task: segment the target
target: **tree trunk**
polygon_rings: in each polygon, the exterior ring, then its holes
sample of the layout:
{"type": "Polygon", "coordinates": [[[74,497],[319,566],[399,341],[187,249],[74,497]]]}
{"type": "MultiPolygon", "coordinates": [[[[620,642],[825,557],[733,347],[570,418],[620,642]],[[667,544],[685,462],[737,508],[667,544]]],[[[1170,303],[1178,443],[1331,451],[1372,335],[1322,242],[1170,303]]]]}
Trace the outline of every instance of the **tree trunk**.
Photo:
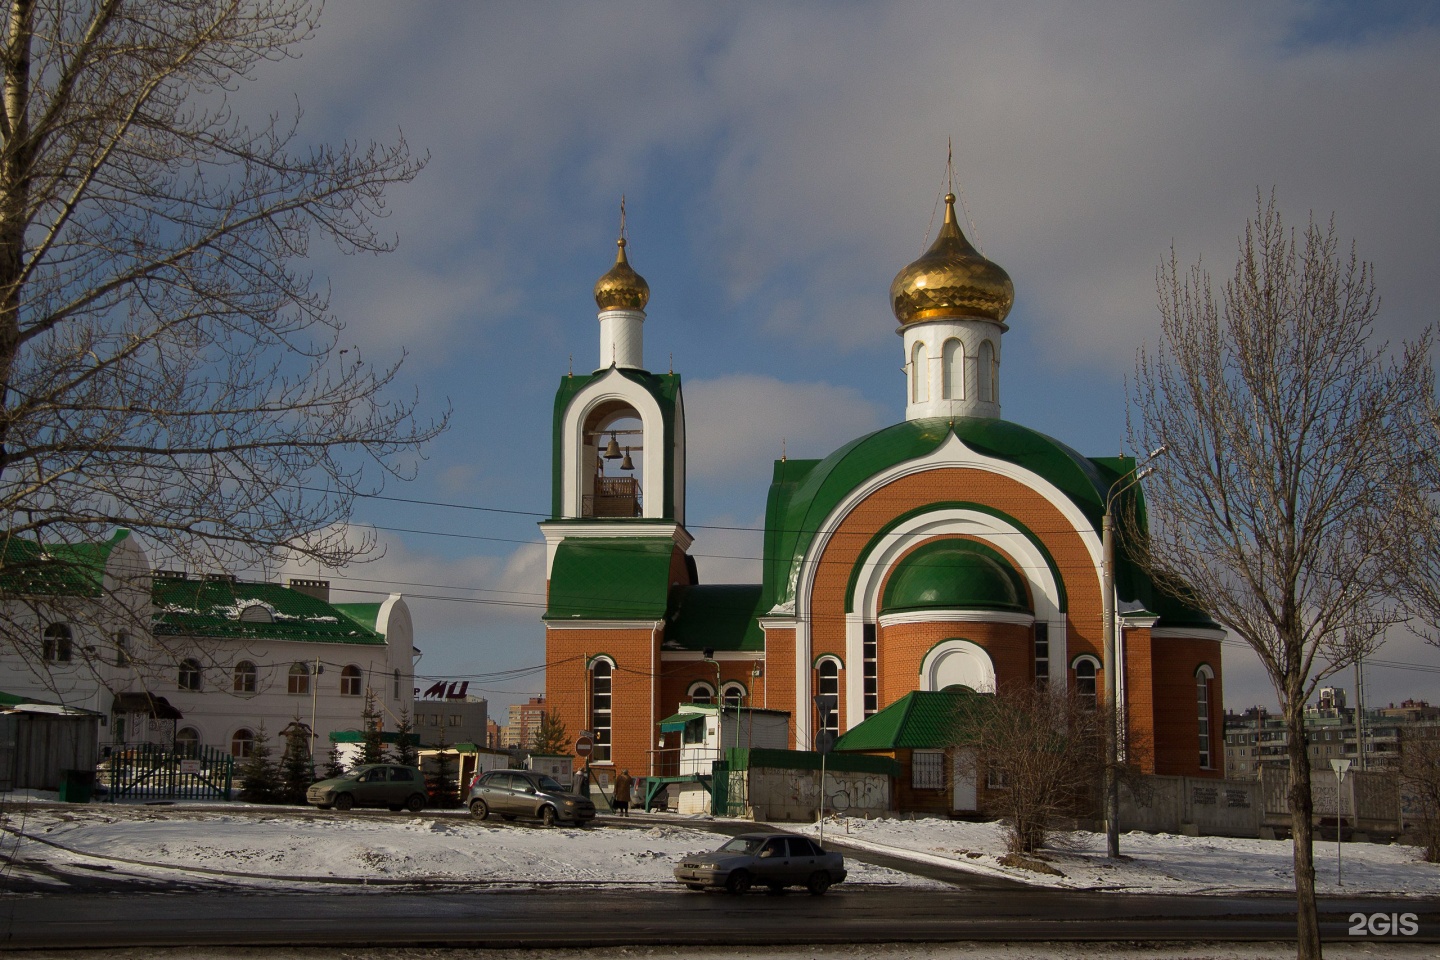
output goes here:
{"type": "Polygon", "coordinates": [[[1290,769],[1289,808],[1291,814],[1293,855],[1297,911],[1297,960],[1321,960],[1321,951],[1315,890],[1315,872],[1313,852],[1313,802],[1307,744],[1305,738],[1303,697],[1294,695],[1285,698],[1284,714],[1288,740],[1287,750],[1290,769]]]}

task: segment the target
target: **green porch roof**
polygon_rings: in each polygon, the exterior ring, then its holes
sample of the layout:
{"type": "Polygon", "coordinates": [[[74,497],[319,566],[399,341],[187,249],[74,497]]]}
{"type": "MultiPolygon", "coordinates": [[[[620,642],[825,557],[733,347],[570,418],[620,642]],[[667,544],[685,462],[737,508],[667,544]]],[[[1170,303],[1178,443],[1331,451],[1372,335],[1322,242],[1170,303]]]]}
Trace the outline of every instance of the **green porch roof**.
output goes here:
{"type": "Polygon", "coordinates": [[[664,649],[747,651],[764,651],[764,637],[756,618],[763,612],[760,608],[762,591],[759,585],[716,584],[671,587],[664,639],[664,649]]]}
{"type": "Polygon", "coordinates": [[[152,584],[155,607],[154,629],[157,636],[187,636],[211,638],[253,638],[369,645],[384,645],[385,637],[343,614],[334,605],[278,584],[241,582],[225,578],[182,578],[157,576],[152,584]]]}
{"type": "Polygon", "coordinates": [[[588,619],[638,619],[661,620],[667,612],[671,564],[675,543],[668,537],[642,538],[567,538],[558,545],[551,568],[545,620],[588,619]]]}
{"type": "Polygon", "coordinates": [[[993,697],[969,691],[916,691],[909,693],[840,736],[832,748],[837,751],[869,751],[903,749],[938,749],[959,743],[979,717],[993,702],[993,697]]]}

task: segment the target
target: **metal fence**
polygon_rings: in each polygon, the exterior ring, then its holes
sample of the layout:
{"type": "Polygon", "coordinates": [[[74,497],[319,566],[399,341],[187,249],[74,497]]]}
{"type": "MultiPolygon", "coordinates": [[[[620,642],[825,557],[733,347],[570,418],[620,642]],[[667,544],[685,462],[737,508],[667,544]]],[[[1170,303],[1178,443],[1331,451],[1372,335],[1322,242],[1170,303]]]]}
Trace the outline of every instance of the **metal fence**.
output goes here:
{"type": "Polygon", "coordinates": [[[228,800],[232,797],[234,758],[228,753],[212,747],[198,746],[179,751],[155,744],[144,743],[116,750],[107,761],[108,770],[102,764],[101,781],[109,801],[167,799],[205,799],[228,800]]]}

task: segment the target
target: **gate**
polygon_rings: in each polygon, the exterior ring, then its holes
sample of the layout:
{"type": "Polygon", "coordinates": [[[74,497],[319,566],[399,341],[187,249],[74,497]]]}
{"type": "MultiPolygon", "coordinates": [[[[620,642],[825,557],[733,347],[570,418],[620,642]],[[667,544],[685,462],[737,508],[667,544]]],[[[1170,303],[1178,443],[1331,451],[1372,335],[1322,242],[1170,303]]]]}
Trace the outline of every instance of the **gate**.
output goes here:
{"type": "Polygon", "coordinates": [[[116,750],[109,759],[109,768],[103,777],[110,801],[166,799],[231,800],[234,759],[229,753],[208,746],[199,746],[177,751],[155,744],[142,743],[116,750]]]}

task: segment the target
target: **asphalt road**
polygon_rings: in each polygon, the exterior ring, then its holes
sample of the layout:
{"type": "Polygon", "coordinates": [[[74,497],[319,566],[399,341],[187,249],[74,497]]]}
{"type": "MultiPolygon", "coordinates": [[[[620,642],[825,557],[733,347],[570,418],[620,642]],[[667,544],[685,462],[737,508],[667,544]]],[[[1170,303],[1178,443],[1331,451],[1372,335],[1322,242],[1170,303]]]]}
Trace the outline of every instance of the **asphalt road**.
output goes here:
{"type": "MultiPolygon", "coordinates": [[[[750,893],[742,897],[652,889],[618,890],[580,886],[539,890],[363,890],[295,894],[251,893],[219,887],[159,893],[11,894],[0,899],[0,949],[169,946],[264,945],[558,947],[623,945],[760,944],[1046,940],[1287,940],[1294,935],[1293,905],[1283,898],[1138,896],[1047,891],[925,890],[839,886],[827,895],[750,893]]],[[[1440,905],[1409,900],[1359,899],[1322,902],[1322,934],[1329,940],[1347,940],[1351,914],[1416,913],[1417,935],[1393,939],[1440,943],[1440,905]]]]}

